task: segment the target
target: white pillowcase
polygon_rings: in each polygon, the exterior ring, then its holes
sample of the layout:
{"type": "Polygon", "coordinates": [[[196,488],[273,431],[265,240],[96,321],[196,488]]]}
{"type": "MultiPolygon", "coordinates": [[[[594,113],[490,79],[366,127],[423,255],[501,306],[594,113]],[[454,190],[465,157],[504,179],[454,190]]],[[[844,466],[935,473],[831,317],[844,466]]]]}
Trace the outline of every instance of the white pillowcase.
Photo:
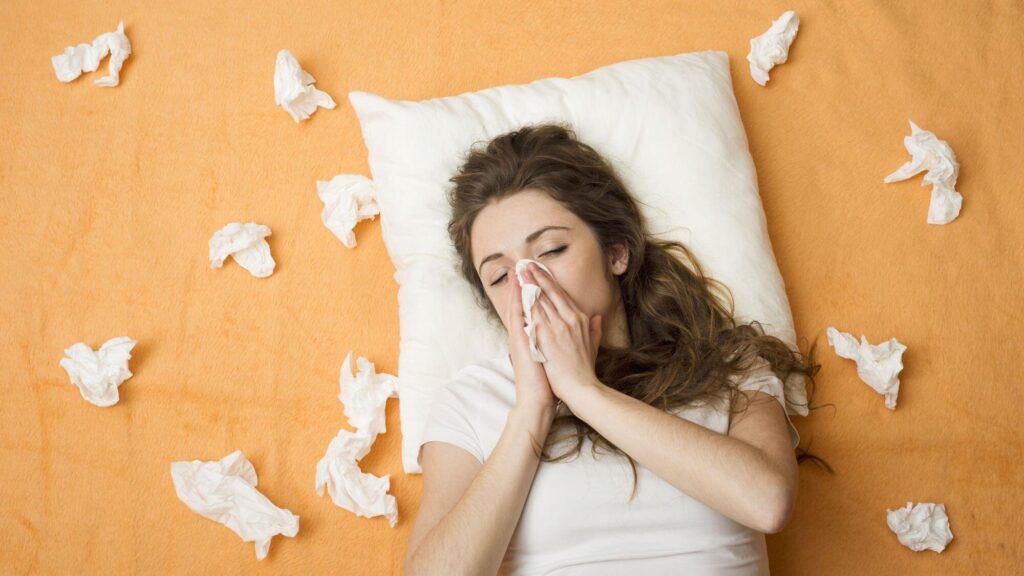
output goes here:
{"type": "MultiPolygon", "coordinates": [[[[465,365],[506,353],[507,335],[490,324],[475,302],[470,286],[458,275],[458,259],[445,229],[451,213],[444,194],[470,146],[525,125],[549,121],[568,122],[581,140],[592,146],[612,163],[628,188],[640,200],[654,236],[684,242],[694,253],[707,274],[731,288],[738,322],[760,321],[767,331],[796,349],[793,322],[783,282],[773,255],[758,191],[756,174],[732,88],[727,52],[709,51],[619,62],[572,78],[553,78],[421,101],[390,100],[364,91],[350,91],[349,98],[359,118],[381,214],[382,233],[399,285],[400,351],[398,368],[404,472],[420,473],[417,451],[434,393],[465,365]]],[[[806,416],[806,397],[804,376],[794,373],[785,384],[788,413],[806,416]]]]}

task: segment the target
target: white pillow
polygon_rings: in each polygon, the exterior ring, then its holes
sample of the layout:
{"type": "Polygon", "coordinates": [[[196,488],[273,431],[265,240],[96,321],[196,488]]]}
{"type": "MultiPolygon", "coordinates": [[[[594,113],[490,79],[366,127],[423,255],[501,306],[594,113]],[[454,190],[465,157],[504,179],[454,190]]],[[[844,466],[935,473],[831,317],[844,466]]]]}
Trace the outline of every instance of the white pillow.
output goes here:
{"type": "MultiPolygon", "coordinates": [[[[792,315],[768,236],[755,171],[732,88],[727,52],[708,51],[618,62],[572,78],[553,78],[421,101],[390,100],[361,90],[348,93],[359,119],[380,209],[382,233],[399,285],[400,350],[398,371],[404,471],[418,474],[417,450],[434,393],[464,365],[506,353],[508,335],[492,326],[476,304],[469,284],[457,274],[457,257],[446,231],[450,210],[444,193],[471,145],[528,124],[567,120],[581,140],[591,145],[613,164],[632,193],[640,200],[654,236],[683,242],[692,250],[707,274],[725,283],[733,293],[738,322],[760,321],[768,331],[796,349],[792,315]]],[[[806,416],[806,398],[804,376],[795,373],[785,383],[788,413],[806,416]]]]}

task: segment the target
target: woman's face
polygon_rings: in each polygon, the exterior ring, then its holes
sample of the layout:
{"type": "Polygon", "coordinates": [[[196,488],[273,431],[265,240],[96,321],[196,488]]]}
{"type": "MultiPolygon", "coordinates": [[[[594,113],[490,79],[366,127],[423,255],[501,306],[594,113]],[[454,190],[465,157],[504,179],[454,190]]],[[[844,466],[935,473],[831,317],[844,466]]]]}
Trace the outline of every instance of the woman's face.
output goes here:
{"type": "Polygon", "coordinates": [[[581,311],[590,316],[601,314],[605,331],[603,341],[607,341],[609,322],[621,313],[621,298],[618,284],[613,275],[620,275],[626,269],[625,257],[616,261],[605,255],[595,236],[584,222],[543,191],[527,189],[492,203],[481,211],[475,220],[471,233],[473,263],[490,300],[507,328],[508,291],[512,289],[510,278],[515,274],[515,263],[522,258],[542,262],[551,272],[552,277],[573,300],[581,311]]]}

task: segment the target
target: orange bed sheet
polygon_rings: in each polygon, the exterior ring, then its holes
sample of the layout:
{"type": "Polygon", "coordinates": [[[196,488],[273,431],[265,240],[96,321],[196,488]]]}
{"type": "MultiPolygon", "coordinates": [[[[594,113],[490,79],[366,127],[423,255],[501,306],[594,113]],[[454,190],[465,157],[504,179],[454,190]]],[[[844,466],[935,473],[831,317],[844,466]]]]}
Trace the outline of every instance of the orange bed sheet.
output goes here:
{"type": "Polygon", "coordinates": [[[186,2],[115,5],[86,2],[3,2],[0,27],[6,46],[0,91],[0,323],[3,327],[0,477],[0,571],[6,574],[321,573],[398,575],[421,493],[421,477],[401,473],[398,401],[387,404],[387,428],[362,466],[368,473],[389,474],[401,521],[358,518],[314,491],[315,464],[346,420],[337,397],[340,364],[348,350],[395,374],[398,350],[397,288],[376,220],[358,225],[358,248],[347,250],[320,222],[315,182],[342,172],[369,174],[359,126],[345,94],[359,88],[394,98],[421,99],[552,76],[571,76],[620,60],[708,49],[726,50],[771,233],[801,339],[818,340],[821,369],[815,403],[833,405],[796,420],[805,443],[835,466],[836,476],[803,466],[797,509],[785,532],[768,537],[772,574],[932,574],[1011,573],[1024,561],[1021,519],[1024,386],[1020,385],[1024,227],[1023,177],[1024,7],[1018,2],[627,2],[296,2],[272,4],[186,2]],[[265,561],[228,529],[191,512],[176,497],[168,468],[174,460],[218,458],[242,449],[257,468],[263,494],[301,517],[297,538],[276,537],[265,561]],[[881,179],[909,158],[902,144],[909,118],[951,143],[962,165],[963,212],[951,225],[927,225],[929,190],[912,181],[885,185],[881,179]],[[58,364],[65,347],[82,340],[94,347],[119,334],[139,340],[118,405],[105,409],[86,404],[58,364]],[[895,336],[908,346],[898,408],[892,412],[824,342],[830,324],[878,342],[895,336]],[[134,49],[114,89],[93,86],[107,66],[68,85],[57,81],[48,59],[67,47],[112,30],[122,18],[134,49]],[[233,263],[210,271],[206,241],[221,225],[237,220],[267,223],[278,268],[270,279],[255,279],[233,263]],[[904,549],[885,525],[885,512],[909,501],[945,502],[955,538],[943,554],[904,549]],[[288,48],[339,105],[297,125],[273,100],[274,54],[288,48]],[[750,80],[745,59],[751,39],[791,7],[803,20],[788,63],[773,69],[767,88],[750,80]]]}

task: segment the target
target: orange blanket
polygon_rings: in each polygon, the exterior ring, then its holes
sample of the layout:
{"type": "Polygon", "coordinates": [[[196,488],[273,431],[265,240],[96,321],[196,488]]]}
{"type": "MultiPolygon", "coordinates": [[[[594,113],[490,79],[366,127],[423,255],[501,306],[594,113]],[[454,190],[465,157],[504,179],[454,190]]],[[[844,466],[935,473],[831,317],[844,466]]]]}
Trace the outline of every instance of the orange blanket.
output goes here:
{"type": "Polygon", "coordinates": [[[349,349],[372,360],[381,372],[397,372],[397,288],[376,220],[357,226],[358,247],[349,251],[320,223],[315,181],[341,173],[367,173],[365,148],[346,91],[359,88],[394,98],[421,99],[552,76],[570,76],[625,59],[709,49],[727,50],[775,250],[801,339],[818,340],[822,368],[815,402],[835,405],[795,420],[804,440],[838,470],[834,477],[805,465],[796,512],[785,531],[768,539],[773,574],[950,574],[1014,572],[1024,559],[1018,507],[1022,504],[1021,292],[1024,285],[1024,201],[1022,197],[1024,9],[1019,2],[803,3],[750,7],[748,2],[392,2],[294,2],[276,7],[185,1],[119,10],[88,0],[81,2],[4,2],[0,8],[0,35],[5,43],[0,92],[0,314],[3,385],[0,482],[0,572],[7,574],[321,573],[399,574],[423,479],[401,473],[398,402],[388,402],[388,429],[362,464],[365,471],[390,477],[401,519],[393,530],[384,518],[359,518],[314,493],[315,464],[345,420],[337,395],[340,364],[349,349]],[[238,448],[255,464],[263,494],[302,518],[297,538],[276,538],[264,562],[231,531],[190,511],[175,495],[169,469],[175,459],[218,459],[238,448]],[[886,185],[881,179],[910,158],[902,146],[909,118],[951,143],[962,165],[963,212],[949,226],[926,225],[929,190],[912,181],[886,185]],[[85,402],[58,364],[64,348],[82,339],[94,347],[119,334],[139,340],[118,405],[101,409],[85,402]],[[908,345],[897,411],[892,412],[824,342],[829,324],[877,342],[895,336],[908,345]],[[67,85],[58,82],[48,59],[65,48],[114,29],[122,18],[133,47],[117,88],[95,87],[106,66],[67,85]],[[265,222],[278,266],[271,278],[256,280],[234,263],[210,271],[206,241],[222,225],[236,220],[265,222]],[[911,501],[945,502],[955,538],[943,554],[904,549],[885,525],[885,511],[911,501]],[[339,106],[298,125],[273,102],[274,55],[288,48],[339,106]],[[750,41],[790,7],[803,19],[788,62],[773,69],[767,88],[751,81],[745,59],[750,41]]]}

